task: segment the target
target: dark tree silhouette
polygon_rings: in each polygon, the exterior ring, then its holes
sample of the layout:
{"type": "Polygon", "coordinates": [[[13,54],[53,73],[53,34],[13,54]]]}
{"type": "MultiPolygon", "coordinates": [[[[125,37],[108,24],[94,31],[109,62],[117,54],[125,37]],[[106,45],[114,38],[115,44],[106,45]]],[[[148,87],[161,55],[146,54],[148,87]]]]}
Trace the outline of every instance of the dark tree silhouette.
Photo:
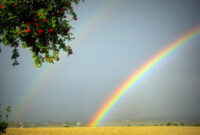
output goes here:
{"type": "MultiPolygon", "coordinates": [[[[8,114],[11,110],[11,108],[9,105],[5,110],[1,109],[0,112],[0,133],[6,133],[6,128],[8,128],[8,114]]],[[[0,106],[1,108],[1,103],[0,106]]]]}

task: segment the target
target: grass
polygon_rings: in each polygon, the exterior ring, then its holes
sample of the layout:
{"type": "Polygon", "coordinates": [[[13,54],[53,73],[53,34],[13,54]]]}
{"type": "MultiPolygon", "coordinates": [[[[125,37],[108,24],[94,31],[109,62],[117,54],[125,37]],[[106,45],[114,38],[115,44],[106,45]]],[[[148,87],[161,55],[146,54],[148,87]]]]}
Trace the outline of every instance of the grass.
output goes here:
{"type": "Polygon", "coordinates": [[[181,127],[180,125],[179,127],[175,126],[170,127],[168,126],[137,126],[133,127],[99,127],[95,128],[89,127],[79,127],[59,128],[13,128],[9,128],[7,129],[7,133],[4,135],[200,135],[200,127],[188,126],[181,127]]]}

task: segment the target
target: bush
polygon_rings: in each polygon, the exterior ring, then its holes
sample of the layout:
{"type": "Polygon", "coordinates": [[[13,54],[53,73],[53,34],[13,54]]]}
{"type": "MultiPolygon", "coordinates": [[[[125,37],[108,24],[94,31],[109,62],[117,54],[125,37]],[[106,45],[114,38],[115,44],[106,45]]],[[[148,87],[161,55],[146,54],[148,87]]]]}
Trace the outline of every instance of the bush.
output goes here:
{"type": "Polygon", "coordinates": [[[166,125],[167,126],[171,126],[172,125],[171,122],[167,122],[166,125]]]}
{"type": "Polygon", "coordinates": [[[4,121],[0,121],[0,133],[6,133],[6,129],[8,128],[8,122],[4,121]]]}
{"type": "Polygon", "coordinates": [[[180,126],[184,126],[185,125],[183,121],[182,123],[181,121],[180,126]]]}
{"type": "Polygon", "coordinates": [[[19,65],[17,58],[19,57],[18,48],[19,45],[30,50],[32,52],[32,56],[34,60],[35,65],[38,69],[44,62],[53,63],[59,60],[59,51],[61,50],[65,51],[69,55],[73,53],[71,47],[67,44],[65,44],[65,40],[69,41],[73,39],[72,34],[70,31],[72,28],[70,21],[78,19],[73,9],[73,4],[78,4],[80,0],[8,0],[1,0],[0,5],[0,44],[1,42],[5,45],[13,48],[12,56],[11,57],[14,61],[12,66],[19,65]]]}
{"type": "Polygon", "coordinates": [[[193,126],[200,126],[200,123],[194,123],[193,126]]]}
{"type": "Polygon", "coordinates": [[[9,113],[11,109],[10,110],[10,106],[9,106],[5,109],[7,110],[0,110],[0,133],[6,133],[6,128],[8,128],[8,113],[9,113]]]}

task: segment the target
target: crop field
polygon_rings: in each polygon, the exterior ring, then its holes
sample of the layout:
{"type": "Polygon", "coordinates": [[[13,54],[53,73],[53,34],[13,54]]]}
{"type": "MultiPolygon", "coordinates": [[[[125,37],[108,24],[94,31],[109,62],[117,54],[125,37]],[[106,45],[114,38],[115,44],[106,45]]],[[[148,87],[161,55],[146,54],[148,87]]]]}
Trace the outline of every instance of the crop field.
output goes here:
{"type": "Polygon", "coordinates": [[[95,128],[89,127],[79,127],[59,128],[13,128],[9,128],[7,129],[7,133],[4,135],[200,135],[200,127],[193,127],[187,126],[183,127],[179,126],[175,127],[161,126],[136,126],[134,127],[99,127],[95,128]]]}

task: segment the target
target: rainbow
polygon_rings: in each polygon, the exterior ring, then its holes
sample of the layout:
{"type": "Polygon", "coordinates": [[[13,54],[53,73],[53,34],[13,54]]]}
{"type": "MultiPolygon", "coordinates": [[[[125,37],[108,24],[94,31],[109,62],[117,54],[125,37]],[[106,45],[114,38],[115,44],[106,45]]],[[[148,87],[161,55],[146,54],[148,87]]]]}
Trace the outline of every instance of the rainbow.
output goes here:
{"type": "Polygon", "coordinates": [[[156,54],[147,61],[140,67],[120,86],[110,97],[101,107],[94,116],[88,125],[88,126],[92,127],[96,127],[100,125],[100,123],[116,104],[138,81],[143,78],[143,76],[149,72],[154,67],[159,64],[159,62],[166,58],[168,56],[177,49],[182,46],[189,41],[200,34],[200,25],[196,27],[184,34],[179,38],[173,42],[169,44],[163,49],[156,54]]]}
{"type": "MultiPolygon", "coordinates": [[[[21,121],[23,118],[26,111],[30,106],[30,104],[33,98],[39,93],[40,93],[40,88],[48,78],[49,74],[53,72],[57,72],[55,70],[57,65],[45,64],[39,70],[36,77],[35,76],[30,84],[30,85],[23,94],[19,100],[16,104],[16,108],[15,106],[14,109],[11,113],[11,120],[16,121],[21,121]]],[[[104,18],[105,17],[117,7],[120,6],[121,3],[120,2],[116,2],[116,0],[107,0],[96,9],[96,11],[91,14],[86,20],[86,21],[76,28],[74,32],[75,34],[76,40],[72,41],[72,45],[74,46],[75,45],[81,44],[81,42],[84,38],[86,35],[87,37],[90,31],[91,34],[92,28],[91,26],[97,26],[104,18]]],[[[62,52],[61,56],[65,57],[67,56],[63,53],[62,52]]],[[[84,2],[83,5],[85,4],[84,2]]]]}
{"type": "Polygon", "coordinates": [[[21,121],[21,119],[24,115],[24,114],[29,106],[33,98],[39,92],[40,88],[43,83],[44,81],[45,83],[46,78],[50,77],[48,76],[50,72],[54,70],[55,66],[55,65],[50,68],[50,64],[48,64],[43,65],[39,71],[38,72],[37,70],[38,74],[35,78],[34,76],[30,86],[27,89],[23,94],[18,102],[17,101],[16,107],[15,107],[13,112],[11,112],[11,116],[10,116],[12,120],[17,121],[21,121]]]}

